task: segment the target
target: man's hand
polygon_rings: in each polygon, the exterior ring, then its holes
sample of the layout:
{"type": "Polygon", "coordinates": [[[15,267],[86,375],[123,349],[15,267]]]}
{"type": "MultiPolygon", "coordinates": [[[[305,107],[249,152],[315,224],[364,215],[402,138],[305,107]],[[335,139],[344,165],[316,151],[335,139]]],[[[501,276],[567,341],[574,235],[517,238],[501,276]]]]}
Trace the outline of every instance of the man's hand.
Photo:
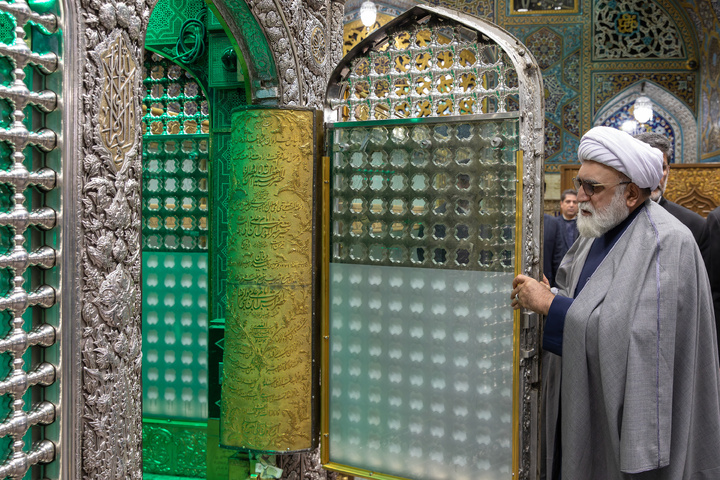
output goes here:
{"type": "Polygon", "coordinates": [[[513,309],[526,308],[542,315],[547,315],[551,304],[555,296],[550,290],[546,283],[541,283],[534,279],[523,275],[518,275],[513,281],[513,289],[511,293],[511,305],[513,309]]]}

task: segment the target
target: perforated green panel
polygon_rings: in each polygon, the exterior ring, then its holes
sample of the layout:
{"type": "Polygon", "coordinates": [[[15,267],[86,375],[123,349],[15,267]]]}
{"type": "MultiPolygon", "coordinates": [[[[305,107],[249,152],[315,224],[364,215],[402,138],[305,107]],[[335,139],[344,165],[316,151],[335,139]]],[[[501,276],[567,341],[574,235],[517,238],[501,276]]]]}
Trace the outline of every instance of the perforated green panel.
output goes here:
{"type": "Polygon", "coordinates": [[[209,37],[209,63],[210,71],[208,77],[209,86],[218,88],[241,87],[245,84],[238,81],[237,62],[234,62],[236,70],[229,70],[223,63],[222,58],[225,53],[233,48],[230,40],[227,36],[224,31],[215,33],[211,33],[209,37]]]}
{"type": "Polygon", "coordinates": [[[178,65],[155,53],[147,53],[144,63],[146,95],[143,101],[143,134],[158,135],[188,135],[209,133],[209,105],[202,90],[191,74],[178,65]]]}
{"type": "Polygon", "coordinates": [[[161,134],[144,135],[143,142],[143,413],[145,417],[197,420],[207,418],[208,388],[207,358],[208,266],[207,250],[209,134],[188,134],[178,112],[183,112],[186,118],[196,118],[208,128],[207,103],[197,84],[183,69],[156,54],[146,56],[146,70],[150,78],[145,83],[148,89],[144,104],[148,112],[146,118],[151,130],[157,121],[161,134]]]}
{"type": "Polygon", "coordinates": [[[146,45],[175,44],[179,35],[183,22],[190,18],[195,18],[202,10],[206,8],[205,2],[201,0],[159,0],[154,9],[148,25],[146,40],[146,45]]]}

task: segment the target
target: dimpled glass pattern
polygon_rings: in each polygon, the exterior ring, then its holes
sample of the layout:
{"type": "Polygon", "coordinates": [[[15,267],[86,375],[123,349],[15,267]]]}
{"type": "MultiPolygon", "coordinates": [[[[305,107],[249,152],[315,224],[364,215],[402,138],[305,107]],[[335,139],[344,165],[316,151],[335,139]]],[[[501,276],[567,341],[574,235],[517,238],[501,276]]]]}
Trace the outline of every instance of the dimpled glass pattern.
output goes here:
{"type": "Polygon", "coordinates": [[[508,301],[515,266],[517,118],[452,123],[430,120],[410,125],[341,125],[332,130],[331,185],[331,255],[329,289],[329,409],[329,449],[331,462],[419,480],[504,478],[510,475],[512,462],[513,368],[513,313],[508,301]]]}
{"type": "Polygon", "coordinates": [[[510,478],[512,455],[513,315],[507,301],[513,276],[511,272],[456,271],[341,264],[330,264],[330,271],[330,449],[331,461],[416,480],[464,479],[473,480],[510,478]]]}
{"type": "Polygon", "coordinates": [[[208,345],[208,301],[207,297],[208,275],[208,261],[206,253],[185,253],[143,252],[143,417],[148,418],[187,420],[202,420],[207,418],[208,406],[208,367],[207,363],[208,345]]]}
{"type": "Polygon", "coordinates": [[[413,125],[336,128],[333,133],[331,181],[332,262],[510,272],[514,271],[515,213],[517,122],[511,119],[503,121],[481,121],[453,124],[431,122],[413,125]]]}
{"type": "Polygon", "coordinates": [[[411,30],[391,31],[386,41],[353,60],[349,76],[341,83],[344,93],[340,99],[331,99],[332,108],[341,107],[342,121],[361,121],[400,118],[419,118],[457,116],[517,110],[518,100],[517,76],[510,60],[500,47],[481,35],[458,26],[435,24],[431,22],[425,25],[416,25],[411,30]]]}

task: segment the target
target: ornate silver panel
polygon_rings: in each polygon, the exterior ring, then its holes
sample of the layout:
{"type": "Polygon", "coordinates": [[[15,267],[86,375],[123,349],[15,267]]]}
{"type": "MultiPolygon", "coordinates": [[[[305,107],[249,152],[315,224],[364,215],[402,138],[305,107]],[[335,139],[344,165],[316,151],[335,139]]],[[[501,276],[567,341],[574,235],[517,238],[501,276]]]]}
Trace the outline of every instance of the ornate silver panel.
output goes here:
{"type": "Polygon", "coordinates": [[[66,119],[64,127],[64,156],[70,160],[64,167],[65,189],[63,227],[67,234],[64,287],[68,300],[63,313],[70,321],[63,326],[64,360],[62,371],[64,389],[62,452],[59,476],[63,478],[138,480],[142,479],[140,286],[141,276],[141,155],[142,41],[153,2],[116,3],[81,1],[67,3],[68,21],[64,24],[66,60],[66,119]]]}

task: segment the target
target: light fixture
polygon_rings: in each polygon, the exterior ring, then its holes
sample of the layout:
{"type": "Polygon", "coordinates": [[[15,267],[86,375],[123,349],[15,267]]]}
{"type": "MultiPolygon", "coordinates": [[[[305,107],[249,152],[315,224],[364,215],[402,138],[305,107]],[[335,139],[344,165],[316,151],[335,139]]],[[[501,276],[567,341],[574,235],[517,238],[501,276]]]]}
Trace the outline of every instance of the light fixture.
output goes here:
{"type": "Polygon", "coordinates": [[[627,132],[625,133],[633,134],[637,128],[638,124],[635,120],[625,120],[620,127],[620,130],[627,132]]]}
{"type": "Polygon", "coordinates": [[[644,124],[648,122],[652,119],[653,115],[652,101],[648,97],[644,96],[639,96],[635,101],[633,110],[635,119],[640,123],[644,124]]]}
{"type": "Polygon", "coordinates": [[[360,11],[360,15],[361,21],[364,26],[369,28],[374,25],[376,20],[377,14],[377,8],[375,4],[370,0],[366,0],[361,4],[360,11]]]}

